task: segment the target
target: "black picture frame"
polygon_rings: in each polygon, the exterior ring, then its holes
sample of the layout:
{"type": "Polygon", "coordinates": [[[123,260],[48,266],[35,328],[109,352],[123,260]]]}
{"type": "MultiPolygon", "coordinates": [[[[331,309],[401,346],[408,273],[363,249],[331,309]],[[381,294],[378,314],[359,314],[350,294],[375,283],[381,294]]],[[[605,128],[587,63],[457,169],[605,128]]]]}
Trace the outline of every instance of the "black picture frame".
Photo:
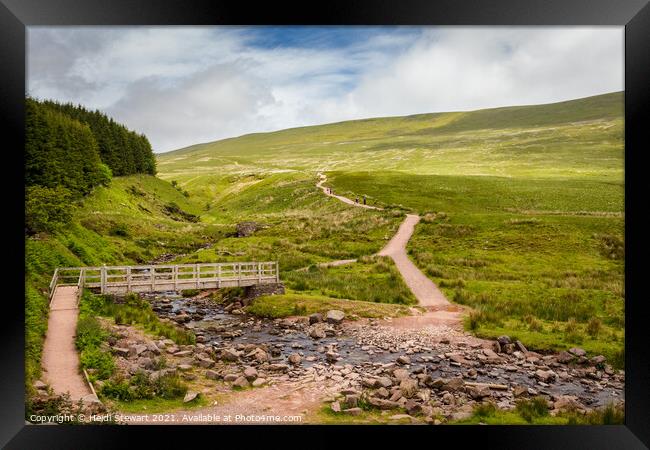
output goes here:
{"type": "Polygon", "coordinates": [[[197,439],[212,443],[225,443],[224,434],[249,444],[258,446],[276,442],[286,446],[331,447],[349,443],[353,433],[363,432],[365,438],[379,438],[384,443],[437,446],[449,439],[457,445],[471,440],[485,448],[641,449],[650,446],[650,361],[647,357],[646,298],[640,285],[644,277],[648,238],[644,230],[643,212],[648,203],[642,191],[645,186],[642,159],[647,148],[645,132],[650,94],[650,7],[647,0],[445,0],[441,1],[413,0],[331,0],[320,4],[263,2],[255,5],[235,0],[110,0],[0,0],[0,105],[2,109],[3,143],[14,143],[5,147],[5,191],[14,202],[6,210],[8,233],[15,233],[15,251],[7,251],[5,256],[16,280],[20,280],[24,267],[19,259],[24,253],[22,224],[19,219],[24,210],[21,174],[24,139],[25,49],[26,27],[37,25],[253,25],[257,24],[298,25],[612,25],[625,26],[625,220],[626,361],[626,424],[619,426],[519,426],[367,427],[303,426],[287,429],[281,426],[218,427],[94,426],[34,426],[24,424],[24,288],[19,281],[3,299],[0,383],[0,445],[8,449],[71,448],[124,448],[144,438],[153,448],[188,447],[197,439]]]}

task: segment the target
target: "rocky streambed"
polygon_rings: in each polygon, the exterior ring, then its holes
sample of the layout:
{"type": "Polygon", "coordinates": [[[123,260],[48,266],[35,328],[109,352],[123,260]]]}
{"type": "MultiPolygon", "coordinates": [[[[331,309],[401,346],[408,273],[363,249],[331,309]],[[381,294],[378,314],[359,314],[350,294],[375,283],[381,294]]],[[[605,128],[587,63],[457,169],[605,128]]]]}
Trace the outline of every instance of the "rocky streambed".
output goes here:
{"type": "Polygon", "coordinates": [[[184,298],[171,294],[150,296],[154,311],[162,318],[194,332],[197,337],[196,345],[177,346],[167,341],[165,352],[185,359],[182,370],[192,367],[204,369],[206,377],[226,381],[236,387],[259,386],[282,382],[302,385],[313,381],[334,388],[324,391],[323,400],[331,402],[332,410],[358,414],[362,402],[386,410],[402,408],[409,414],[430,417],[460,418],[469,415],[476,402],[491,400],[504,410],[514,408],[516,400],[523,397],[544,396],[553,412],[569,409],[585,411],[624,400],[624,372],[612,369],[601,355],[589,359],[579,347],[557,354],[544,355],[529,351],[522,345],[504,336],[495,341],[480,340],[459,330],[443,326],[410,329],[394,328],[388,320],[346,321],[341,312],[277,320],[261,319],[247,315],[238,307],[220,305],[208,298],[184,298]]]}

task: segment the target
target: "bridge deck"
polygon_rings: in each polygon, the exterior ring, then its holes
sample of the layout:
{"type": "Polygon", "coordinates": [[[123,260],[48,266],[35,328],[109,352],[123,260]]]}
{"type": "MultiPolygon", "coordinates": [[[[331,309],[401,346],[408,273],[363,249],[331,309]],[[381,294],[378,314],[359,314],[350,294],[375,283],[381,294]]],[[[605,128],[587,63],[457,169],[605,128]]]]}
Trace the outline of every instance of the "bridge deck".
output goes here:
{"type": "Polygon", "coordinates": [[[97,288],[103,293],[149,292],[178,291],[188,289],[203,289],[229,287],[242,287],[263,284],[274,284],[279,282],[279,268],[277,262],[234,262],[230,263],[214,263],[163,265],[118,266],[86,267],[60,268],[55,271],[50,286],[50,299],[54,293],[56,286],[67,285],[76,285],[80,290],[84,287],[97,288]]]}

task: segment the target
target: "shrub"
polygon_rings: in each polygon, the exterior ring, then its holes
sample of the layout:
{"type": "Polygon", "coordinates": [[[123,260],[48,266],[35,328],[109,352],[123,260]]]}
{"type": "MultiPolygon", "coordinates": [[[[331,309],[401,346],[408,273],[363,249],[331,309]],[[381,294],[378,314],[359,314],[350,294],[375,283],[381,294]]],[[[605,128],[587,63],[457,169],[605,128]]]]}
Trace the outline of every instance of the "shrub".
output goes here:
{"type": "Polygon", "coordinates": [[[532,423],[534,418],[542,417],[548,415],[548,405],[545,397],[538,396],[529,400],[525,399],[518,400],[516,405],[516,409],[520,416],[526,420],[527,422],[532,423]]]}
{"type": "Polygon", "coordinates": [[[193,297],[199,294],[200,292],[200,290],[196,289],[187,289],[181,291],[181,295],[184,297],[193,297]]]}
{"type": "Polygon", "coordinates": [[[590,319],[587,325],[587,332],[592,338],[596,338],[600,333],[602,329],[602,324],[601,322],[598,318],[594,317],[590,319]]]}
{"type": "Polygon", "coordinates": [[[36,185],[26,188],[25,217],[25,226],[28,232],[32,233],[45,232],[53,232],[59,230],[71,222],[72,218],[71,192],[67,189],[61,186],[50,188],[36,185]]]}
{"type": "Polygon", "coordinates": [[[111,354],[102,350],[98,347],[89,347],[81,351],[80,360],[82,367],[95,370],[95,376],[99,379],[107,379],[112,375],[115,369],[115,363],[111,354]]]}
{"type": "Polygon", "coordinates": [[[123,223],[119,223],[121,224],[116,224],[111,227],[109,231],[109,234],[113,236],[125,237],[129,237],[130,235],[127,225],[123,223]]]}

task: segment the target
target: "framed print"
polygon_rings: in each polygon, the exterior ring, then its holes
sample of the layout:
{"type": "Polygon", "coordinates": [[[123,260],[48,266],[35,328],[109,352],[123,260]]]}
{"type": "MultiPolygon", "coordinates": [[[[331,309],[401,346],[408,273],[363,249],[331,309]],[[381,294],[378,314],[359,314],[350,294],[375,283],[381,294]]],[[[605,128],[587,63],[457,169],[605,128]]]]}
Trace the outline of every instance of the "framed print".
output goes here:
{"type": "Polygon", "coordinates": [[[232,2],[23,2],[2,0],[3,103],[9,167],[18,166],[13,217],[24,217],[16,252],[7,252],[8,267],[23,276],[9,277],[3,377],[2,442],[8,448],[126,447],[136,433],[165,447],[226,434],[246,440],[248,426],[263,440],[309,440],[330,447],[360,432],[398,443],[411,434],[422,440],[489,441],[494,448],[648,448],[648,383],[642,289],[644,264],[642,131],[648,103],[648,2],[423,2],[334,2],[316,11],[276,4],[254,9],[232,2]]]}

